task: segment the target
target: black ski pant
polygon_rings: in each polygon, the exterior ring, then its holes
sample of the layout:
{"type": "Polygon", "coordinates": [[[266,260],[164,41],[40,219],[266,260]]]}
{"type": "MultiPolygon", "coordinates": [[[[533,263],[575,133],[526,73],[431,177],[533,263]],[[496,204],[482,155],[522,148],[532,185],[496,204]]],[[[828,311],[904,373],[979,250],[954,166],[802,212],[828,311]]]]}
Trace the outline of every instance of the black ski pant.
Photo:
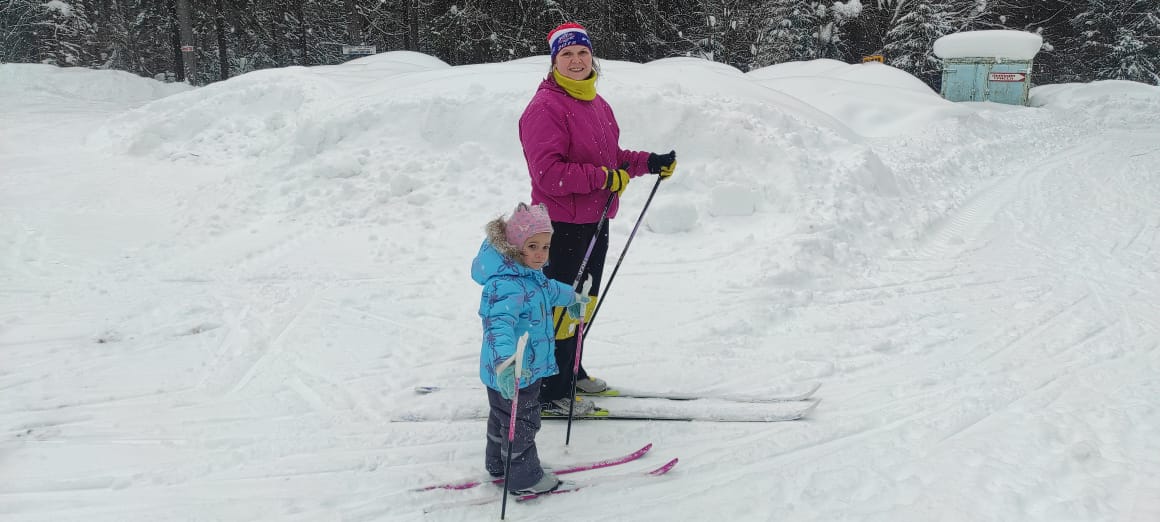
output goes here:
{"type": "MultiPolygon", "coordinates": [[[[508,481],[508,488],[513,491],[528,488],[540,481],[544,474],[535,443],[535,437],[541,426],[541,418],[539,398],[540,392],[540,383],[534,382],[519,391],[515,427],[514,440],[511,444],[512,461],[508,481]]],[[[498,477],[503,476],[508,452],[508,440],[512,401],[503,398],[498,391],[487,388],[490,411],[487,424],[487,441],[485,449],[485,469],[493,476],[498,477]]]]}
{"type": "MultiPolygon", "coordinates": [[[[553,221],[552,225],[554,229],[548,261],[543,270],[548,277],[571,285],[575,283],[580,266],[597,227],[597,223],[585,224],[576,224],[553,221]]],[[[571,391],[573,367],[576,350],[576,336],[572,335],[563,339],[557,338],[555,342],[555,355],[559,370],[558,375],[543,378],[542,403],[568,397],[571,391]]],[[[607,225],[601,230],[585,268],[585,274],[592,276],[592,285],[588,294],[595,297],[601,285],[603,270],[608,249],[609,236],[607,225]]],[[[589,376],[581,365],[576,379],[585,379],[589,376]]]]}

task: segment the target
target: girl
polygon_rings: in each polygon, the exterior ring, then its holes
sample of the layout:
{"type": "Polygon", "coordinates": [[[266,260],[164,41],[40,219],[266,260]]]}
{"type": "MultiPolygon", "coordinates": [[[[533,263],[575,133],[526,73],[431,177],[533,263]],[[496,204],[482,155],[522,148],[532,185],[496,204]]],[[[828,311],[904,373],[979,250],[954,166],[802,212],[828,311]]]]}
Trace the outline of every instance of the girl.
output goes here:
{"type": "Polygon", "coordinates": [[[542,470],[535,444],[535,436],[540,427],[540,380],[559,372],[554,354],[552,309],[557,306],[568,307],[569,314],[579,315],[586,300],[574,294],[570,285],[547,278],[541,270],[548,260],[553,228],[545,206],[520,203],[507,221],[499,217],[485,225],[486,237],[472,265],[472,278],[483,287],[479,308],[483,326],[483,338],[480,363],[480,378],[487,388],[490,407],[485,454],[485,467],[492,476],[503,476],[508,450],[507,440],[513,397],[518,392],[515,438],[511,445],[512,458],[508,487],[513,494],[542,493],[556,489],[560,482],[553,474],[542,470]],[[509,365],[503,374],[497,375],[495,369],[516,352],[517,341],[524,333],[528,333],[519,390],[514,390],[514,365],[509,365]]]}

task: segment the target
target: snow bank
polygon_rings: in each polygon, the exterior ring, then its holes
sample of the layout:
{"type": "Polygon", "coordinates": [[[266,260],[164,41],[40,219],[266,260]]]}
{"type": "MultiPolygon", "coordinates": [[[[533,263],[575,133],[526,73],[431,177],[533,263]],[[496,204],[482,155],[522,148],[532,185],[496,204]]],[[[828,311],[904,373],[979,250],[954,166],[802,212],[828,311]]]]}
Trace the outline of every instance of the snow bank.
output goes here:
{"type": "MultiPolygon", "coordinates": [[[[715,244],[716,232],[741,224],[761,231],[759,256],[781,260],[771,265],[768,276],[796,280],[857,265],[900,239],[915,239],[987,179],[1003,174],[997,166],[1009,156],[990,133],[997,127],[1012,126],[1000,134],[1027,135],[1035,117],[982,124],[995,110],[947,102],[909,74],[883,64],[845,64],[827,60],[774,66],[748,73],[703,60],[678,57],[645,64],[603,60],[599,90],[617,112],[625,148],[650,151],[678,150],[682,172],[663,187],[644,224],[649,232],[698,238],[698,248],[734,248],[715,244]],[[930,179],[955,179],[952,185],[930,179]]],[[[413,53],[386,53],[335,66],[260,71],[158,101],[112,120],[89,141],[111,149],[156,159],[214,165],[240,171],[221,190],[248,196],[232,196],[215,218],[223,222],[273,215],[296,221],[395,224],[416,219],[407,213],[470,215],[480,207],[501,209],[526,196],[526,168],[518,138],[518,117],[548,68],[546,56],[503,63],[453,67],[413,53]]],[[[624,235],[648,193],[650,178],[640,178],[626,196],[621,210],[631,218],[614,223],[612,232],[624,235]]]]}
{"type": "Polygon", "coordinates": [[[1085,120],[1077,125],[1095,125],[1103,127],[1114,126],[1128,128],[1152,127],[1156,121],[1160,121],[1160,87],[1137,82],[1118,80],[1107,80],[1088,83],[1074,83],[1045,85],[1032,88],[1030,92],[1029,106],[1040,107],[1085,120]]]}
{"type": "Polygon", "coordinates": [[[0,106],[16,108],[34,101],[48,103],[55,99],[61,103],[72,103],[77,100],[130,107],[139,105],[191,89],[189,85],[182,83],[165,83],[116,70],[98,70],[76,67],[62,67],[38,64],[0,64],[0,106]]]}
{"type": "Polygon", "coordinates": [[[749,72],[748,76],[761,85],[790,95],[824,112],[862,136],[879,137],[898,135],[922,129],[928,123],[949,117],[965,114],[967,110],[943,99],[920,80],[899,69],[878,63],[848,64],[832,60],[816,60],[808,62],[793,62],[765,67],[749,72]]]}
{"type": "Polygon", "coordinates": [[[421,53],[410,51],[392,51],[363,57],[351,60],[341,65],[345,67],[360,67],[398,71],[413,71],[432,70],[451,67],[447,63],[436,57],[421,53]]]}
{"type": "Polygon", "coordinates": [[[936,40],[933,47],[934,54],[942,59],[963,58],[1003,58],[1015,60],[1032,60],[1042,46],[1043,41],[1040,35],[1021,31],[1003,30],[985,30],[983,31],[971,31],[956,33],[944,36],[936,40]]]}
{"type": "MultiPolygon", "coordinates": [[[[323,143],[303,144],[296,141],[296,135],[303,126],[328,109],[340,88],[301,67],[258,71],[167,98],[113,120],[89,140],[90,144],[106,146],[119,151],[171,159],[198,158],[210,163],[225,163],[262,157],[285,158],[301,145],[316,150],[323,143]]],[[[342,136],[330,136],[330,141],[338,141],[342,136]]]]}
{"type": "MultiPolygon", "coordinates": [[[[386,53],[335,66],[259,71],[160,101],[112,120],[89,140],[91,144],[148,158],[232,167],[250,165],[232,190],[253,195],[233,209],[240,215],[275,214],[332,222],[396,222],[408,206],[460,201],[464,191],[495,199],[497,208],[507,208],[511,199],[526,197],[526,167],[518,139],[517,120],[548,68],[547,57],[533,57],[504,63],[452,67],[415,53],[386,53]]],[[[898,207],[899,181],[847,122],[727,66],[699,59],[675,58],[644,64],[604,60],[598,89],[617,111],[622,146],[635,150],[680,152],[682,174],[664,186],[667,198],[650,209],[649,230],[679,235],[722,226],[721,219],[780,220],[780,215],[803,209],[810,217],[795,227],[814,237],[810,243],[853,243],[868,223],[891,221],[876,231],[904,227],[905,212],[898,207]],[[738,189],[716,190],[723,181],[738,189]]],[[[873,75],[878,89],[894,92],[899,84],[908,96],[927,96],[890,72],[873,75]]],[[[825,270],[816,257],[850,249],[824,248],[803,254],[801,270],[825,270]]],[[[648,191],[642,187],[626,198],[626,207],[642,201],[648,191]]],[[[792,252],[798,245],[774,247],[792,252]]]]}

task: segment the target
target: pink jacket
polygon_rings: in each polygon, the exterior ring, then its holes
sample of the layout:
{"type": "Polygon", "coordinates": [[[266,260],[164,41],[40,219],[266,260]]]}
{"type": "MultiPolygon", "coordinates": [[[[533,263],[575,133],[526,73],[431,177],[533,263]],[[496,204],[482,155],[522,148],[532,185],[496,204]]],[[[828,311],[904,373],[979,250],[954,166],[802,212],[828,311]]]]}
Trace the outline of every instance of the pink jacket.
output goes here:
{"type": "MultiPolygon", "coordinates": [[[[630,177],[637,177],[647,173],[648,153],[619,149],[619,129],[611,108],[599,94],[593,101],[582,101],[569,96],[550,74],[541,84],[519,120],[519,132],[531,179],[531,202],[545,204],[552,220],[578,224],[597,223],[610,192],[602,188],[607,177],[601,167],[620,168],[627,161],[630,177]]],[[[617,197],[607,213],[610,219],[616,215],[619,202],[617,197]]]]}

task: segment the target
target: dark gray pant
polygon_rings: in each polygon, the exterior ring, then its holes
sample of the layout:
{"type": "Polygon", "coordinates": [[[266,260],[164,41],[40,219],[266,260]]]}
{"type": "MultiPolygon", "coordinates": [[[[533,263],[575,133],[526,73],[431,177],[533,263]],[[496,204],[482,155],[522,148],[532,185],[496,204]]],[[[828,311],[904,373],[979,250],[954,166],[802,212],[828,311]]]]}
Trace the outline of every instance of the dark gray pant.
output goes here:
{"type": "MultiPolygon", "coordinates": [[[[512,460],[508,484],[509,490],[518,490],[530,487],[535,484],[543,477],[543,473],[535,444],[535,437],[540,428],[541,423],[539,398],[541,386],[540,382],[534,382],[519,391],[514,440],[512,444],[512,460]]],[[[485,450],[485,467],[490,474],[497,477],[503,475],[508,451],[508,440],[511,409],[511,401],[504,399],[500,392],[487,388],[490,411],[487,426],[487,444],[485,450]]]]}
{"type": "MultiPolygon", "coordinates": [[[[552,223],[554,229],[548,263],[543,269],[544,274],[553,279],[572,285],[576,279],[585,254],[595,232],[598,224],[576,224],[554,221],[552,223]]],[[[555,356],[560,373],[542,379],[542,394],[545,402],[570,397],[577,340],[574,336],[555,340],[555,356]]],[[[597,296],[602,284],[602,275],[609,243],[608,227],[604,226],[599,235],[585,267],[585,274],[592,276],[592,286],[589,292],[589,296],[597,296]]],[[[582,363],[576,375],[578,381],[589,377],[582,363]]]]}

